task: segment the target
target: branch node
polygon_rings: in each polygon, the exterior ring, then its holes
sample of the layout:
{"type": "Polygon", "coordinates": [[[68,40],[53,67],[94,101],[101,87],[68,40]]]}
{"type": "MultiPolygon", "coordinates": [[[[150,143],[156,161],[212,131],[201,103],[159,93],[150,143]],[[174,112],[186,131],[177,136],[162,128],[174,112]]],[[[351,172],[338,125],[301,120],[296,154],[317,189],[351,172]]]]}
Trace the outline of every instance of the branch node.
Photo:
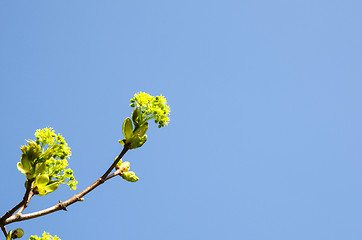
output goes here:
{"type": "Polygon", "coordinates": [[[15,213],[14,216],[16,220],[20,218],[22,214],[20,213],[15,213]]]}
{"type": "Polygon", "coordinates": [[[63,202],[62,203],[59,199],[59,205],[62,210],[67,211],[66,207],[63,202]]]}
{"type": "Polygon", "coordinates": [[[76,196],[76,200],[82,202],[80,201],[84,201],[84,198],[82,198],[78,196],[76,196]]]}

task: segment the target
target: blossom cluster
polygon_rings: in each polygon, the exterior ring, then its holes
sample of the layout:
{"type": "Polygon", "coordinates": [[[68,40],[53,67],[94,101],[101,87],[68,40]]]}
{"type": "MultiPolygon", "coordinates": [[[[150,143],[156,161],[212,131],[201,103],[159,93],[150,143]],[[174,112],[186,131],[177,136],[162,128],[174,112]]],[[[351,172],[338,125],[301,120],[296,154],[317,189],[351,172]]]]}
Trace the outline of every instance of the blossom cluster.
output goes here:
{"type": "Polygon", "coordinates": [[[73,175],[73,171],[69,168],[67,168],[68,164],[67,158],[71,157],[71,151],[63,137],[59,134],[57,134],[50,127],[48,128],[40,129],[36,130],[35,136],[36,140],[28,140],[26,145],[21,147],[22,154],[21,156],[21,160],[17,165],[18,170],[24,174],[27,178],[27,180],[32,182],[32,188],[34,193],[41,196],[47,194],[56,190],[60,184],[67,184],[72,190],[76,189],[77,182],[73,175]]]}

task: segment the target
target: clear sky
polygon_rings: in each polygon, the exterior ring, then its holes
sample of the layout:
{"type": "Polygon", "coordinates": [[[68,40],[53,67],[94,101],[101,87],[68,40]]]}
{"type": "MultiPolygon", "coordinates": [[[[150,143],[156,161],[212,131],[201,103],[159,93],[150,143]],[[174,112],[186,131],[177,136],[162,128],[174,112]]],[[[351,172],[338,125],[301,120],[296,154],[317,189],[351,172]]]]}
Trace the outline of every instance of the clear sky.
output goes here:
{"type": "Polygon", "coordinates": [[[33,137],[35,130],[49,126],[64,136],[73,152],[69,162],[79,183],[77,192],[71,191],[64,185],[46,197],[34,197],[25,212],[33,212],[67,199],[88,186],[101,176],[121,150],[122,121],[131,114],[129,100],[135,92],[144,91],[154,95],[164,94],[172,109],[170,125],[159,130],[154,124],[148,132],[148,141],[142,148],[130,151],[124,158],[141,179],[136,183],[125,182],[120,178],[112,179],[85,197],[85,201],[70,206],[67,212],[58,212],[44,217],[7,226],[9,230],[21,226],[25,231],[25,239],[34,234],[40,235],[44,230],[65,240],[80,239],[141,239],[182,240],[186,239],[305,240],[361,240],[362,236],[362,1],[309,0],[283,1],[250,0],[116,1],[81,0],[77,1],[18,1],[0,0],[0,147],[1,151],[0,198],[1,215],[22,199],[25,177],[15,167],[21,156],[20,146],[33,137]]]}

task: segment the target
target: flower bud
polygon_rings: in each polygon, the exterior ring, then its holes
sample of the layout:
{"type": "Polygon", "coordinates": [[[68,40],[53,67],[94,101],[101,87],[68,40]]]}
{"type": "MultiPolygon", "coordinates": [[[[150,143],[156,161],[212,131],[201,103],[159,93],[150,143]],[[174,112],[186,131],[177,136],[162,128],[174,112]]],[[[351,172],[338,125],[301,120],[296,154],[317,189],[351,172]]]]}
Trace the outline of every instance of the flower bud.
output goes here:
{"type": "Polygon", "coordinates": [[[11,236],[12,239],[21,238],[24,234],[24,233],[23,229],[19,228],[18,228],[14,230],[13,229],[11,236]]]}

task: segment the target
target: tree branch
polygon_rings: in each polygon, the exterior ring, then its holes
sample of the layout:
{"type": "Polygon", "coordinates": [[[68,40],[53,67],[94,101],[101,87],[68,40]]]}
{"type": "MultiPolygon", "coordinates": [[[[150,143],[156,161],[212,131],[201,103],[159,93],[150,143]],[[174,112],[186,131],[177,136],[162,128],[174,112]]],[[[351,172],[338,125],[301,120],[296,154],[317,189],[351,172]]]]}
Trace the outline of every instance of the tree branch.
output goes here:
{"type": "Polygon", "coordinates": [[[66,207],[71,205],[76,202],[81,201],[81,198],[87,194],[106,181],[120,173],[114,174],[113,174],[108,177],[109,173],[110,173],[119,161],[125,154],[128,150],[128,149],[127,145],[125,145],[122,151],[109,168],[100,178],[88,187],[79,193],[75,195],[69,199],[63,202],[59,202],[59,203],[53,206],[43,210],[27,214],[16,214],[6,219],[3,224],[4,225],[10,224],[10,223],[22,221],[35,218],[42,216],[61,210],[66,210],[66,207]]]}

